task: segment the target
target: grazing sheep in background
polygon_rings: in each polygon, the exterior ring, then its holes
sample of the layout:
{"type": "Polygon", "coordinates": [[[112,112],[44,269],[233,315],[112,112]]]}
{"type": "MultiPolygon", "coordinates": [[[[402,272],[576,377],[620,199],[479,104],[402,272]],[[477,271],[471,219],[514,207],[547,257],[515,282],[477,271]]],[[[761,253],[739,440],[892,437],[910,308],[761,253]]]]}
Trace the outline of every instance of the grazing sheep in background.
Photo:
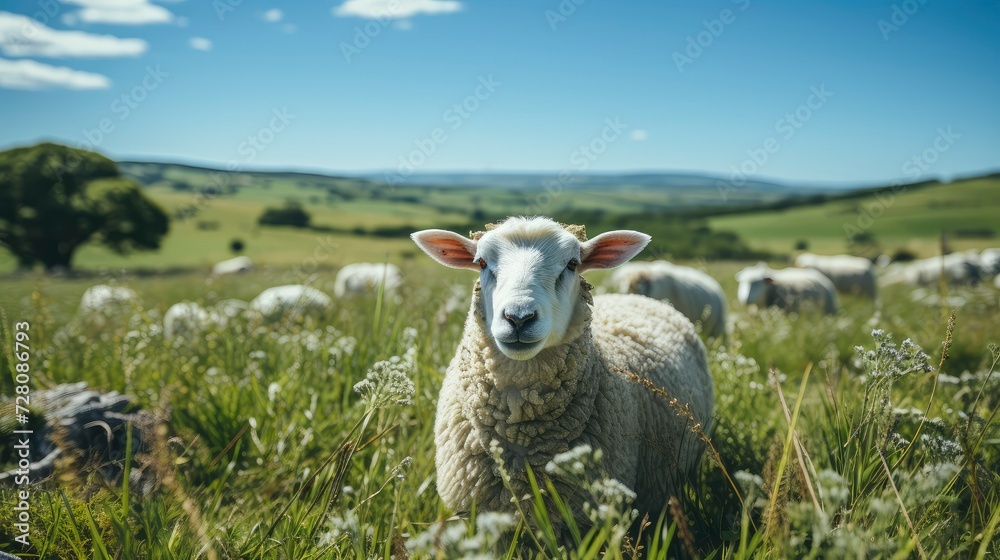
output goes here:
{"type": "Polygon", "coordinates": [[[838,302],[834,285],[825,275],[811,268],[788,268],[780,270],[770,269],[764,262],[757,265],[746,268],[736,274],[736,279],[739,283],[738,298],[741,304],[748,305],[754,304],[760,307],[776,307],[790,311],[801,311],[804,307],[813,306],[828,314],[837,313],[838,302]]]}
{"type": "Polygon", "coordinates": [[[901,283],[913,286],[932,285],[937,284],[943,274],[947,282],[951,284],[978,284],[981,280],[981,273],[979,253],[973,250],[963,252],[953,253],[943,256],[936,256],[915,261],[886,272],[882,279],[883,284],[888,285],[901,283]]]}
{"type": "MultiPolygon", "coordinates": [[[[474,501],[480,510],[511,511],[511,494],[504,486],[490,446],[503,461],[517,497],[530,493],[524,465],[541,474],[552,457],[583,444],[603,450],[608,474],[637,492],[636,509],[656,516],[671,495],[675,495],[703,452],[703,444],[691,431],[692,421],[667,405],[667,400],[643,385],[644,381],[665,391],[707,429],[713,411],[713,387],[704,346],[690,321],[666,303],[636,295],[590,296],[591,287],[580,274],[588,270],[611,268],[627,262],[650,241],[647,235],[632,231],[612,231],[582,242],[582,227],[575,234],[548,218],[511,218],[470,239],[445,230],[424,230],[411,235],[415,243],[440,264],[479,272],[462,340],[447,371],[439,399],[435,427],[437,486],[443,501],[455,511],[469,511],[474,501]]],[[[579,488],[554,480],[562,495],[572,500],[579,488]]]]}
{"type": "Polygon", "coordinates": [[[108,323],[111,318],[120,317],[140,307],[140,300],[136,292],[129,288],[104,285],[96,285],[87,289],[81,298],[77,313],[77,317],[96,326],[102,326],[108,323]]]}
{"type": "Polygon", "coordinates": [[[258,313],[250,309],[249,304],[244,301],[236,299],[226,299],[208,308],[203,307],[197,303],[188,301],[176,303],[168,309],[163,318],[164,336],[168,339],[179,337],[187,339],[197,336],[207,329],[221,329],[226,327],[230,321],[242,316],[246,318],[252,323],[259,320],[258,313]]]}
{"type": "Polygon", "coordinates": [[[386,294],[393,292],[402,285],[402,275],[400,270],[396,265],[383,263],[353,263],[345,266],[339,271],[335,281],[334,292],[335,296],[339,298],[349,294],[377,292],[384,282],[386,294]]]}
{"type": "Polygon", "coordinates": [[[712,337],[724,336],[726,328],[726,313],[727,307],[725,294],[717,281],[706,273],[693,268],[677,265],[664,261],[629,263],[616,270],[611,277],[611,283],[619,292],[636,294],[667,301],[694,323],[701,322],[703,332],[712,337]]]}
{"type": "Polygon", "coordinates": [[[176,337],[189,338],[196,336],[213,323],[210,312],[197,303],[188,301],[184,301],[172,305],[163,316],[164,338],[171,339],[176,337]]]}
{"type": "Polygon", "coordinates": [[[220,327],[225,327],[229,321],[242,316],[252,319],[259,319],[257,312],[250,309],[250,303],[237,299],[227,299],[219,302],[212,306],[212,317],[217,322],[220,327]]]}
{"type": "Polygon", "coordinates": [[[875,299],[877,294],[877,285],[874,267],[873,263],[867,259],[848,255],[825,256],[808,253],[804,253],[797,256],[794,263],[796,267],[816,269],[830,279],[838,292],[851,295],[857,295],[871,299],[875,299]]]}
{"type": "Polygon", "coordinates": [[[980,252],[979,256],[981,273],[983,277],[988,277],[1000,275],[1000,248],[989,248],[980,252]]]}
{"type": "Polygon", "coordinates": [[[296,320],[308,317],[321,317],[330,311],[333,305],[332,299],[324,293],[314,288],[303,285],[285,285],[276,287],[268,288],[251,301],[250,309],[259,313],[265,322],[272,323],[284,318],[296,320]]]}
{"type": "Polygon", "coordinates": [[[212,276],[219,276],[231,274],[245,273],[253,268],[253,262],[249,257],[243,256],[240,256],[219,262],[213,266],[212,272],[212,276]]]}

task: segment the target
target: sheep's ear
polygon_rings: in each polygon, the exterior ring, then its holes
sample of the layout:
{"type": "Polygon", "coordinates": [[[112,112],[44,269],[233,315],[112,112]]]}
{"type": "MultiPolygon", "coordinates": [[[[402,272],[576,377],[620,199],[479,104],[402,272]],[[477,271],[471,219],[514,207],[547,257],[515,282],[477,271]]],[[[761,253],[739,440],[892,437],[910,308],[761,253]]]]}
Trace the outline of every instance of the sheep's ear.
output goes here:
{"type": "Polygon", "coordinates": [[[604,269],[616,267],[628,261],[640,252],[651,240],[650,236],[636,231],[626,230],[620,230],[603,233],[588,241],[581,244],[581,262],[579,268],[581,272],[592,269],[604,269]]]}
{"type": "Polygon", "coordinates": [[[479,270],[480,266],[474,262],[476,250],[476,242],[453,232],[437,229],[429,229],[413,233],[411,238],[419,248],[436,261],[448,267],[464,269],[479,270]]]}

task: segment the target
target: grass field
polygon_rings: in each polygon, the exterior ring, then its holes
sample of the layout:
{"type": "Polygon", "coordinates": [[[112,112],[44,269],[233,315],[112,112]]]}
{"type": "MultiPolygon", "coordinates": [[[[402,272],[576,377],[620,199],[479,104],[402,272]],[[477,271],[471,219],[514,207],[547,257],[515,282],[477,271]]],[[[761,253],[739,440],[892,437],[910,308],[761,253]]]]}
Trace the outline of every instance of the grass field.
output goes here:
{"type": "MultiPolygon", "coordinates": [[[[130,483],[105,481],[82,459],[60,462],[56,476],[34,487],[31,496],[31,551],[3,543],[0,550],[49,558],[402,558],[444,558],[571,557],[548,538],[543,520],[537,532],[496,515],[454,520],[436,494],[433,458],[433,419],[443,371],[457,344],[466,309],[443,313],[450,285],[471,286],[471,274],[435,267],[422,256],[403,267],[407,281],[399,303],[368,297],[340,301],[324,321],[260,328],[241,320],[187,339],[166,340],[159,325],[166,306],[185,299],[210,304],[231,297],[249,299],[266,287],[283,282],[289,269],[277,266],[207,284],[202,272],[125,279],[141,296],[142,306],[115,326],[94,327],[73,316],[81,294],[95,279],[20,278],[2,280],[5,349],[10,347],[13,322],[30,321],[34,389],[82,380],[99,389],[125,391],[159,418],[127,468],[144,473],[130,483]],[[412,392],[398,393],[372,372],[388,367],[413,381],[412,392]],[[360,395],[354,386],[368,376],[377,389],[360,395]],[[523,547],[510,547],[508,528],[518,534],[523,547]]],[[[575,558],[608,558],[679,557],[689,548],[705,558],[867,557],[990,558],[998,556],[1000,434],[994,417],[1000,405],[996,366],[1000,336],[1000,290],[984,287],[950,289],[951,302],[963,300],[949,333],[946,308],[916,300],[910,288],[885,289],[879,304],[845,297],[842,313],[832,317],[747,312],[731,301],[735,329],[729,341],[710,345],[710,369],[717,389],[712,446],[675,509],[644,529],[639,543],[627,539],[615,520],[628,519],[628,509],[613,503],[591,533],[582,535],[575,558]],[[909,338],[926,350],[931,371],[903,340],[909,338]]],[[[13,542],[14,489],[0,487],[0,543],[13,542]]],[[[739,262],[706,265],[733,299],[739,262]]],[[[332,291],[333,271],[322,270],[313,281],[321,290],[332,291]]],[[[5,436],[0,447],[5,469],[14,456],[5,436]]],[[[12,393],[10,377],[0,382],[3,395],[12,393]]],[[[2,368],[11,368],[11,355],[4,354],[2,368]]]]}
{"type": "Polygon", "coordinates": [[[712,218],[709,223],[713,228],[734,231],[757,248],[777,252],[791,252],[799,239],[807,241],[811,250],[827,255],[849,251],[848,232],[869,231],[884,252],[891,254],[900,249],[906,249],[922,256],[938,254],[941,231],[952,233],[950,242],[954,250],[1000,246],[1000,222],[997,211],[1000,206],[1000,177],[959,181],[913,190],[900,190],[893,196],[863,198],[828,202],[823,205],[794,208],[784,211],[753,213],[712,218]],[[992,237],[967,238],[955,237],[954,232],[985,230],[993,232],[992,237]]]}

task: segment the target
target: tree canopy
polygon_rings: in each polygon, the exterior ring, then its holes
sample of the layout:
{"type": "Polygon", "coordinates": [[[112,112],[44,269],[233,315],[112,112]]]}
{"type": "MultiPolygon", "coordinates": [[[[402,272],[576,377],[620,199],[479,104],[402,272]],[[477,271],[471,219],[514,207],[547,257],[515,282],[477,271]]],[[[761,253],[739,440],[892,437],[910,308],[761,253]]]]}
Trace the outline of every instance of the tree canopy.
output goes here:
{"type": "Polygon", "coordinates": [[[39,262],[49,270],[60,268],[70,269],[74,252],[82,245],[89,242],[100,243],[121,254],[136,250],[156,250],[169,228],[168,216],[157,204],[145,196],[138,184],[119,175],[115,162],[97,153],[50,143],[0,152],[0,243],[17,257],[20,268],[30,268],[39,262]]]}
{"type": "Polygon", "coordinates": [[[268,225],[289,226],[301,228],[309,227],[311,217],[299,204],[292,202],[287,202],[285,206],[280,208],[268,207],[257,220],[260,225],[268,225]]]}

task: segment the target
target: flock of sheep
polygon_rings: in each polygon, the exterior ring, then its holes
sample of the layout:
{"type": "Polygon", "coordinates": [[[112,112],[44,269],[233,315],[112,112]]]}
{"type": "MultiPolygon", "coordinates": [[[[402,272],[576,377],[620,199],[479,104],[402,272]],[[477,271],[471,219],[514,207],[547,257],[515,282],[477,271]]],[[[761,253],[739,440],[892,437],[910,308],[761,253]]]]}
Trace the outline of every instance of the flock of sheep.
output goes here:
{"type": "MultiPolygon", "coordinates": [[[[275,323],[281,320],[300,320],[306,317],[322,318],[333,309],[333,298],[316,288],[299,284],[292,284],[267,288],[249,302],[236,299],[224,300],[210,307],[205,307],[195,302],[183,301],[169,307],[163,317],[163,332],[167,339],[190,338],[211,327],[224,328],[228,322],[240,316],[249,317],[251,321],[263,324],[275,323]]],[[[379,289],[382,285],[387,293],[394,293],[402,285],[402,276],[398,267],[392,264],[370,263],[357,263],[343,267],[339,272],[334,285],[334,294],[338,299],[379,289]]],[[[97,285],[88,289],[82,297],[77,317],[92,323],[99,323],[111,316],[120,316],[123,308],[136,308],[139,304],[139,296],[128,287],[97,285]]],[[[237,257],[215,264],[212,273],[214,277],[247,272],[252,269],[252,261],[247,257],[237,257]]]]}
{"type": "MultiPolygon", "coordinates": [[[[638,512],[657,514],[698,461],[705,444],[691,432],[708,432],[713,412],[714,396],[706,350],[695,324],[710,338],[726,335],[727,298],[718,282],[702,271],[665,262],[626,263],[646,246],[650,236],[630,230],[608,232],[588,240],[582,227],[563,225],[544,217],[512,218],[467,237],[440,229],[413,233],[413,241],[437,263],[477,273],[463,337],[443,381],[435,424],[437,486],[443,501],[457,513],[471,510],[474,502],[483,511],[511,510],[511,494],[531,494],[525,464],[540,473],[555,456],[582,445],[603,451],[607,473],[636,492],[638,512]],[[611,277],[612,289],[623,293],[594,296],[582,272],[620,267],[611,277]]],[[[967,252],[880,268],[867,260],[849,256],[799,255],[793,267],[775,271],[762,262],[737,273],[740,304],[836,313],[839,293],[876,299],[878,283],[932,284],[941,280],[968,283],[982,281],[1000,272],[1000,248],[980,252],[967,252]]],[[[163,317],[165,337],[195,333],[205,324],[221,325],[246,312],[264,322],[329,312],[333,302],[330,296],[303,284],[268,288],[250,302],[227,300],[208,308],[186,301],[172,306],[163,317]]],[[[335,296],[400,287],[403,278],[395,265],[363,263],[343,267],[335,281],[335,296]]],[[[94,286],[83,295],[82,314],[135,303],[137,296],[125,287],[94,286]]],[[[216,276],[249,270],[253,263],[243,256],[215,266],[216,276]]],[[[572,501],[578,492],[556,481],[556,487],[572,501]]]]}

